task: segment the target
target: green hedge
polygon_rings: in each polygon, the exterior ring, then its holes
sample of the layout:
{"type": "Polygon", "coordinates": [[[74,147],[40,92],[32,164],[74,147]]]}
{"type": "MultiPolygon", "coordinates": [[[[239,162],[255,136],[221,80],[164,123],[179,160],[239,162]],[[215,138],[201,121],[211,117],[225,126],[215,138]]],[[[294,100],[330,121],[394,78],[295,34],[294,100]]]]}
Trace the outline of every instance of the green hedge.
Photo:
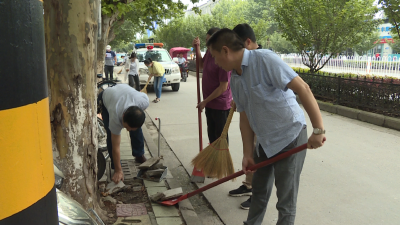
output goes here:
{"type": "Polygon", "coordinates": [[[333,102],[333,103],[350,107],[394,117],[400,117],[400,79],[387,77],[369,76],[359,76],[354,74],[348,73],[337,74],[320,72],[312,74],[307,70],[305,69],[293,68],[299,75],[310,87],[315,97],[320,100],[333,102]]]}
{"type": "MultiPolygon", "coordinates": [[[[368,81],[379,81],[385,83],[389,83],[400,84],[400,79],[396,77],[388,76],[368,75],[362,75],[350,73],[332,73],[319,71],[315,73],[313,74],[315,74],[327,76],[341,76],[342,78],[355,79],[365,79],[368,81]]],[[[296,67],[292,67],[293,70],[298,73],[310,73],[310,71],[307,67],[307,69],[296,67]]]]}

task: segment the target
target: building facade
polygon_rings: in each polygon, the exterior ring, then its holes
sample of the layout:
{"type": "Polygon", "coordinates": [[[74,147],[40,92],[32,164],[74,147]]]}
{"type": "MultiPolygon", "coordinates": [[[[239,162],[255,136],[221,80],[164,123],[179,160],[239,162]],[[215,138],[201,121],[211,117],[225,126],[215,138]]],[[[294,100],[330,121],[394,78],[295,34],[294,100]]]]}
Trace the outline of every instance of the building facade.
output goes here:
{"type": "Polygon", "coordinates": [[[379,58],[385,57],[385,58],[394,56],[395,55],[392,48],[390,47],[389,43],[393,43],[393,38],[391,34],[391,30],[394,26],[386,20],[385,19],[385,23],[382,24],[377,28],[379,32],[379,38],[377,46],[376,46],[368,52],[370,54],[376,57],[381,57],[379,58]]]}
{"type": "MultiPolygon", "coordinates": [[[[212,0],[208,0],[208,1],[202,4],[197,6],[200,10],[202,14],[211,14],[212,9],[218,4],[219,0],[215,0],[215,2],[212,0]]],[[[192,9],[188,9],[190,10],[185,11],[185,17],[190,16],[190,15],[197,16],[197,15],[192,9]]]]}

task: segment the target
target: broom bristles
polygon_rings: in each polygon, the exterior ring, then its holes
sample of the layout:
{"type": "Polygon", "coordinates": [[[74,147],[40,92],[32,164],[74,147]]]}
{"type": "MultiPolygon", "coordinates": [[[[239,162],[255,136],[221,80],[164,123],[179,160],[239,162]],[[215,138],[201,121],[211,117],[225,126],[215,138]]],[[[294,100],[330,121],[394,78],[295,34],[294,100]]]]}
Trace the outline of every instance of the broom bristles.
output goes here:
{"type": "Polygon", "coordinates": [[[144,87],[140,92],[146,93],[147,95],[147,87],[150,81],[150,79],[148,79],[148,81],[146,83],[144,87]]]}
{"type": "Polygon", "coordinates": [[[192,161],[192,165],[199,169],[202,169],[203,173],[207,176],[219,179],[230,175],[234,173],[234,170],[232,158],[228,149],[229,147],[226,138],[219,138],[210,145],[201,151],[192,161]]]}

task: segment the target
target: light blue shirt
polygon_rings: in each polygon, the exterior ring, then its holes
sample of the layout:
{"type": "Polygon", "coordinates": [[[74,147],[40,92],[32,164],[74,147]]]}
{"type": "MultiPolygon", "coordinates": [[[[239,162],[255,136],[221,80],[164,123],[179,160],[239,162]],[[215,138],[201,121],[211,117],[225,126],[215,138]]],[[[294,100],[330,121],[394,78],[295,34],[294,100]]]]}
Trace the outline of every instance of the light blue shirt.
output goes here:
{"type": "Polygon", "coordinates": [[[123,123],[123,115],[127,109],[131,106],[137,106],[144,111],[149,105],[149,99],[146,93],[137,91],[133,88],[126,84],[118,84],[104,90],[103,97],[103,102],[109,114],[109,128],[112,134],[119,135],[121,134],[121,130],[124,128],[123,123]]]}
{"type": "Polygon", "coordinates": [[[178,64],[182,64],[187,61],[186,60],[186,59],[182,57],[183,58],[178,58],[178,64]]]}
{"type": "Polygon", "coordinates": [[[233,98],[237,106],[237,111],[241,112],[245,111],[252,129],[257,137],[257,153],[259,156],[258,147],[260,144],[268,157],[274,156],[282,150],[296,138],[306,123],[303,112],[296,100],[296,97],[293,91],[287,88],[287,84],[294,78],[298,76],[280,57],[270,50],[263,49],[250,51],[245,49],[241,65],[242,71],[242,75],[238,75],[233,69],[230,83],[233,98]]]}

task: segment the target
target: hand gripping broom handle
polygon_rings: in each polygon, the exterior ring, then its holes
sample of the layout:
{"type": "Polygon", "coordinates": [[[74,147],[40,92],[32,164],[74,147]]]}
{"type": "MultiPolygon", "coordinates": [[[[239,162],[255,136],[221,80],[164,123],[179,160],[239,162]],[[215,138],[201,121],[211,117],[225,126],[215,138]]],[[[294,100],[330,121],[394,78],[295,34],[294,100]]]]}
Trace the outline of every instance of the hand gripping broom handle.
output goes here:
{"type": "Polygon", "coordinates": [[[226,123],[221,134],[221,139],[225,139],[228,133],[229,128],[231,121],[233,117],[233,115],[236,109],[236,107],[232,107],[230,110],[226,123]]]}
{"type": "MultiPolygon", "coordinates": [[[[196,50],[196,69],[197,87],[197,103],[198,105],[201,101],[200,96],[200,92],[199,75],[200,66],[201,54],[197,56],[198,49],[201,47],[198,45],[195,46],[196,50]]],[[[198,115],[199,133],[199,149],[201,152],[203,148],[202,131],[202,126],[201,111],[202,110],[198,109],[198,115]]]]}
{"type": "MultiPolygon", "coordinates": [[[[307,148],[307,143],[302,145],[288,151],[280,154],[272,158],[266,160],[248,168],[248,170],[252,170],[253,171],[262,167],[269,165],[287,157],[288,157],[307,148]]],[[[237,172],[226,177],[216,181],[205,186],[192,192],[186,194],[179,198],[179,200],[182,200],[193,196],[197,194],[207,190],[232,179],[235,178],[244,174],[243,170],[237,172]]]]}

